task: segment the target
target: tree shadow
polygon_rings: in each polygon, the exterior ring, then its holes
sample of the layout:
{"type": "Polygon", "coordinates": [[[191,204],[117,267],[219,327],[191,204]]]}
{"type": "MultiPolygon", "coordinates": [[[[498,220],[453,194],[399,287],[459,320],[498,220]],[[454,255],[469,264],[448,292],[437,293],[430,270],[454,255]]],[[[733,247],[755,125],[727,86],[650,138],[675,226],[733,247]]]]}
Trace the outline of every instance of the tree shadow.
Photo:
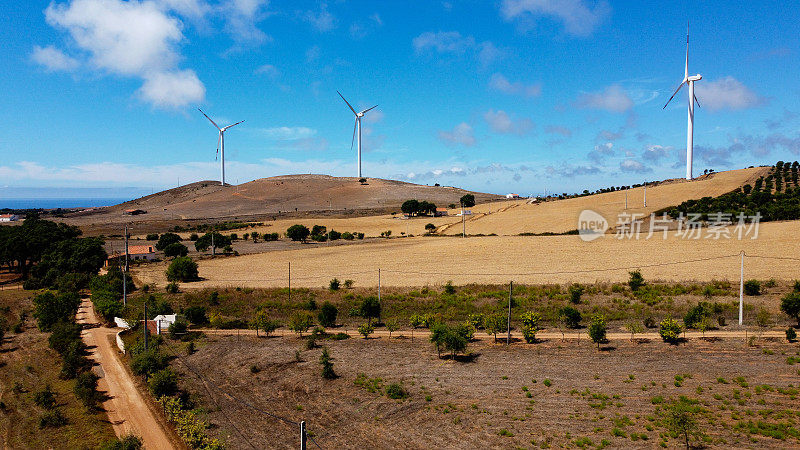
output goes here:
{"type": "Polygon", "coordinates": [[[609,345],[605,345],[607,346],[600,346],[599,350],[601,351],[608,352],[614,351],[618,348],[617,347],[609,345]]]}
{"type": "Polygon", "coordinates": [[[442,355],[441,359],[450,360],[461,363],[474,363],[481,354],[479,353],[470,353],[468,354],[458,354],[454,357],[452,354],[442,355]]]}
{"type": "Polygon", "coordinates": [[[718,337],[710,336],[708,337],[703,337],[699,338],[703,341],[708,342],[718,342],[722,341],[722,339],[718,337]]]}
{"type": "MultiPolygon", "coordinates": [[[[14,347],[4,348],[0,348],[0,354],[11,353],[19,349],[18,345],[14,347]]],[[[5,365],[4,361],[2,364],[5,365]]]]}

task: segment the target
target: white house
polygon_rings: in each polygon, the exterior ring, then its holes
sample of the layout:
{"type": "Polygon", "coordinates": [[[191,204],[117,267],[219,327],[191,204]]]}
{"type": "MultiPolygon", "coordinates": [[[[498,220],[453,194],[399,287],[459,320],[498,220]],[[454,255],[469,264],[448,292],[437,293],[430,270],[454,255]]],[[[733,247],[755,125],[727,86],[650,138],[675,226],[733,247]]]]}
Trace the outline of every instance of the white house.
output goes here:
{"type": "Polygon", "coordinates": [[[520,198],[519,194],[509,193],[510,194],[506,194],[506,198],[509,199],[516,199],[520,198]]]}
{"type": "Polygon", "coordinates": [[[164,331],[168,330],[169,326],[176,322],[178,320],[182,318],[182,317],[176,314],[169,315],[157,315],[152,321],[156,326],[156,334],[160,334],[164,331]]]}
{"type": "Polygon", "coordinates": [[[0,222],[11,222],[19,220],[19,216],[15,214],[1,214],[0,217],[0,222]]]}

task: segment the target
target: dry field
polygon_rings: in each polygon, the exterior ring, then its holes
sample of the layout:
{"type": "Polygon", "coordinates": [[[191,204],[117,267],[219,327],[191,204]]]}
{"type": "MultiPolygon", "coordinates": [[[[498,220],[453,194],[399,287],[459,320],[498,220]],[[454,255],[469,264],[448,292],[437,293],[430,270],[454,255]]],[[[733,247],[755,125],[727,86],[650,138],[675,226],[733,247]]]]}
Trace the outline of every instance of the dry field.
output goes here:
{"type": "MultiPolygon", "coordinates": [[[[419,237],[383,240],[363,245],[296,244],[295,249],[234,257],[200,260],[198,269],[203,281],[183,284],[185,289],[230,286],[253,287],[286,287],[290,262],[293,287],[324,287],[331,278],[354,279],[356,287],[377,286],[380,267],[382,284],[386,286],[419,286],[443,284],[449,280],[458,285],[472,283],[501,284],[513,281],[526,284],[615,282],[626,281],[630,268],[639,268],[646,279],[674,281],[710,281],[716,279],[738,282],[740,266],[739,254],[743,249],[748,255],[800,257],[800,221],[761,223],[758,239],[706,239],[692,240],[675,237],[671,232],[666,240],[657,237],[621,240],[610,234],[588,243],[575,236],[525,237],[521,236],[460,237],[419,237]],[[672,264],[671,263],[724,256],[720,259],[672,264]]],[[[745,258],[745,278],[791,280],[800,278],[800,265],[795,261],[745,258]]],[[[165,262],[139,267],[134,274],[139,282],[164,286],[165,262]]]]}
{"type": "MultiPolygon", "coordinates": [[[[304,350],[304,342],[295,337],[269,338],[213,336],[199,342],[196,354],[173,361],[173,367],[183,373],[182,384],[198,395],[215,432],[233,448],[296,448],[298,428],[265,415],[264,411],[298,422],[303,419],[321,448],[549,448],[564,447],[657,448],[666,435],[657,412],[660,401],[685,396],[700,401],[699,425],[706,436],[706,448],[786,448],[799,446],[797,396],[798,365],[787,364],[787,357],[797,355],[797,344],[760,339],[750,348],[741,339],[720,341],[695,339],[677,347],[658,342],[611,341],[600,352],[589,342],[550,340],[533,345],[516,343],[509,347],[484,341],[470,344],[471,357],[458,361],[438,359],[432,345],[421,339],[353,339],[327,342],[339,379],[325,380],[320,377],[320,349],[304,350]],[[400,382],[411,396],[404,400],[390,400],[382,391],[370,392],[354,381],[362,373],[369,379],[381,378],[380,385],[400,382]],[[781,429],[783,439],[761,435],[769,428],[781,429]],[[296,361],[295,351],[300,348],[300,362],[296,361]],[[199,371],[203,381],[188,370],[199,371]]],[[[679,449],[682,442],[667,436],[666,447],[679,449]]],[[[181,344],[172,343],[175,353],[181,344]]]]}

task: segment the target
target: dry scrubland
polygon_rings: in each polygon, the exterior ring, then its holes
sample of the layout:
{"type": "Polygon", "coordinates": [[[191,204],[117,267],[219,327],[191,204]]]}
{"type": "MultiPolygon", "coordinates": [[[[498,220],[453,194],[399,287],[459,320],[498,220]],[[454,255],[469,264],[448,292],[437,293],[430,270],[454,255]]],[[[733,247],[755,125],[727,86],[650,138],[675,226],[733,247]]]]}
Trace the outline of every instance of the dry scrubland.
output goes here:
{"type": "Polygon", "coordinates": [[[59,378],[61,359],[56,351],[48,347],[48,333],[40,332],[36,327],[34,319],[30,317],[32,292],[17,290],[0,291],[0,314],[10,326],[18,323],[21,311],[29,311],[21,333],[7,332],[0,348],[0,415],[0,448],[39,448],[72,449],[97,448],[102,442],[115,437],[113,429],[104,412],[87,413],[86,409],[73,393],[74,380],[63,380],[59,378]],[[60,427],[39,429],[39,418],[48,411],[36,405],[33,400],[34,394],[49,384],[56,395],[56,406],[66,418],[66,424],[60,427]]]}
{"type": "MultiPolygon", "coordinates": [[[[286,287],[288,262],[292,264],[292,287],[324,287],[334,277],[354,280],[356,286],[377,286],[377,269],[382,268],[382,283],[386,286],[419,286],[443,284],[449,280],[458,285],[473,283],[502,284],[511,281],[529,284],[608,281],[619,282],[627,280],[629,268],[639,268],[646,279],[681,281],[739,280],[739,257],[653,267],[648,265],[739,254],[742,249],[750,255],[800,257],[800,221],[761,223],[758,239],[684,240],[670,235],[668,239],[618,239],[613,235],[606,235],[592,242],[584,242],[577,236],[524,237],[506,236],[472,238],[444,237],[420,237],[383,240],[366,245],[327,246],[323,244],[297,244],[296,249],[244,256],[201,260],[198,268],[203,281],[183,284],[184,289],[233,286],[252,287],[286,287]],[[567,272],[601,270],[587,273],[567,272]]],[[[745,278],[791,280],[800,278],[800,265],[795,262],[747,258],[745,264],[745,278]]],[[[140,282],[164,286],[166,262],[138,267],[134,275],[140,282]]]]}
{"type": "MultiPolygon", "coordinates": [[[[787,357],[797,355],[797,344],[761,339],[751,348],[743,340],[707,341],[697,339],[675,347],[658,342],[613,341],[600,352],[589,342],[551,340],[532,345],[471,343],[472,357],[459,362],[438,359],[432,345],[419,339],[384,339],[327,341],[339,379],[325,380],[320,377],[319,350],[304,350],[304,342],[295,337],[267,338],[205,337],[195,354],[173,361],[173,367],[183,373],[182,382],[193,392],[199,393],[215,432],[234,448],[296,448],[297,427],[274,420],[233,399],[232,395],[254,407],[298,421],[306,419],[309,430],[323,448],[516,448],[606,446],[613,448],[655,448],[666,435],[656,412],[662,401],[683,396],[698,400],[700,425],[708,448],[786,448],[799,446],[797,404],[798,365],[787,364],[787,357]],[[404,400],[391,400],[380,390],[372,392],[354,382],[360,373],[383,387],[398,381],[411,396],[404,400]],[[187,370],[186,363],[203,375],[204,383],[187,370]],[[299,363],[294,356],[296,349],[301,349],[299,363]]],[[[683,443],[668,436],[666,446],[678,449],[683,443]]]]}

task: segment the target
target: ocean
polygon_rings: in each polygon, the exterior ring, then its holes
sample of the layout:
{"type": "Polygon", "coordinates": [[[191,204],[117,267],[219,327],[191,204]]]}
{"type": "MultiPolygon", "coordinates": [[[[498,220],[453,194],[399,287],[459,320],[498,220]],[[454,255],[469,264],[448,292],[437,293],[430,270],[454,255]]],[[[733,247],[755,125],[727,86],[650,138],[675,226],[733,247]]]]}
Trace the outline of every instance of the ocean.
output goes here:
{"type": "Polygon", "coordinates": [[[84,208],[115,205],[132,199],[130,198],[86,197],[88,198],[0,198],[0,209],[8,208],[9,209],[34,209],[41,208],[45,209],[66,208],[84,208]]]}

